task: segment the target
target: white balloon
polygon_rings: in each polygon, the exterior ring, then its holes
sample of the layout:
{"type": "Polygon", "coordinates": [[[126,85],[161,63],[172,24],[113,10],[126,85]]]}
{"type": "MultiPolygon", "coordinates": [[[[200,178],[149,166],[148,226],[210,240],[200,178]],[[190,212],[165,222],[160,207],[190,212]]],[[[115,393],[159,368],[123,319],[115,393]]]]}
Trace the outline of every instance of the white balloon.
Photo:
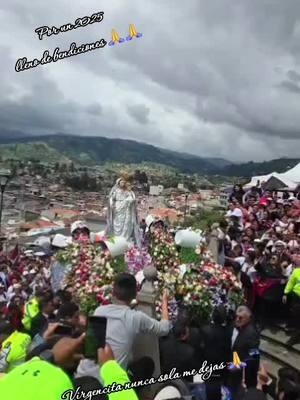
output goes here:
{"type": "Polygon", "coordinates": [[[124,254],[129,248],[129,244],[127,240],[123,237],[121,236],[116,236],[109,240],[105,240],[104,242],[106,245],[112,256],[113,257],[115,257],[124,254]]]}
{"type": "Polygon", "coordinates": [[[185,229],[186,230],[181,230],[176,233],[175,238],[175,243],[180,246],[182,247],[191,248],[196,248],[200,243],[202,239],[202,235],[199,233],[195,232],[191,230],[185,229]]]}

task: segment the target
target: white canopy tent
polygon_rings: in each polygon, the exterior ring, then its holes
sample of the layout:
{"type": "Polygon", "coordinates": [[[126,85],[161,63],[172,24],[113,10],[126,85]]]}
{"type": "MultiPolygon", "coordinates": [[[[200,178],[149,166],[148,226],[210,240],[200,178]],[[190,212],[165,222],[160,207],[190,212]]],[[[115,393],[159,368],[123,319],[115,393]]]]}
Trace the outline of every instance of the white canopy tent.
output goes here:
{"type": "Polygon", "coordinates": [[[299,162],[296,166],[284,173],[280,174],[281,176],[290,180],[297,183],[300,183],[300,164],[299,162]]]}
{"type": "Polygon", "coordinates": [[[268,182],[271,178],[274,178],[283,183],[282,187],[285,187],[290,189],[291,190],[296,190],[300,183],[300,164],[299,162],[296,166],[284,173],[280,173],[274,172],[267,175],[256,176],[251,178],[251,181],[244,186],[246,189],[257,185],[258,181],[260,184],[268,182]]]}

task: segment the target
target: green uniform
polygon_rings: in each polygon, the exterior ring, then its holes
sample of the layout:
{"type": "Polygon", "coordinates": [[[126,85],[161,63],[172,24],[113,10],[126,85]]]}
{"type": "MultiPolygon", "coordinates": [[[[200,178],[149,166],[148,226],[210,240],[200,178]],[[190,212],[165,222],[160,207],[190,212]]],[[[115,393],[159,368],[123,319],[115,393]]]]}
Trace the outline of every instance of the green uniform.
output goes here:
{"type": "Polygon", "coordinates": [[[0,372],[6,372],[10,371],[15,367],[20,364],[24,362],[29,347],[31,342],[31,337],[27,334],[15,331],[2,343],[0,354],[0,372]]]}
{"type": "Polygon", "coordinates": [[[42,361],[38,358],[33,358],[32,360],[21,365],[16,368],[0,380],[0,394],[2,399],[25,400],[60,400],[62,395],[65,391],[73,388],[72,382],[66,374],[59,368],[45,361],[42,361]]]}
{"type": "MultiPolygon", "coordinates": [[[[70,379],[60,368],[40,359],[36,357],[31,360],[19,366],[9,373],[0,379],[0,393],[1,399],[26,400],[61,400],[64,393],[74,389],[73,385],[70,379]]],[[[129,382],[128,374],[118,365],[116,361],[112,360],[104,364],[101,368],[100,372],[105,386],[111,385],[115,382],[122,385],[129,382]]],[[[109,400],[138,400],[133,388],[128,390],[122,391],[109,394],[109,400]]],[[[64,395],[63,399],[69,399],[69,394],[65,397],[64,395]]]]}
{"type": "MultiPolygon", "coordinates": [[[[101,368],[100,373],[105,386],[111,385],[115,382],[124,386],[124,385],[130,381],[126,372],[119,365],[114,359],[105,363],[101,368]]],[[[127,390],[120,391],[109,394],[109,400],[138,400],[138,397],[133,389],[129,389],[127,390]]]]}
{"type": "Polygon", "coordinates": [[[300,267],[296,268],[295,268],[291,276],[290,277],[288,282],[285,288],[284,293],[286,295],[292,293],[293,293],[299,297],[300,299],[300,267]]]}
{"type": "Polygon", "coordinates": [[[35,298],[33,298],[25,304],[24,312],[24,316],[22,320],[22,323],[24,327],[27,331],[30,331],[31,327],[31,323],[33,318],[34,318],[38,315],[39,311],[39,304],[37,299],[35,298]]]}

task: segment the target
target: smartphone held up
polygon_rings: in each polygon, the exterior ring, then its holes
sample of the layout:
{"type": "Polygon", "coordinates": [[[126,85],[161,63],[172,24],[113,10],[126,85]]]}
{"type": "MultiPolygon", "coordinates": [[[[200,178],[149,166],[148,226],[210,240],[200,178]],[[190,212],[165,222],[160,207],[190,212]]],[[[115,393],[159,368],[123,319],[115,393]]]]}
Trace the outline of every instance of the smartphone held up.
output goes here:
{"type": "Polygon", "coordinates": [[[97,359],[97,353],[99,348],[104,348],[106,343],[106,337],[107,319],[103,317],[92,316],[88,318],[88,324],[85,339],[84,354],[86,358],[91,359],[97,359]]]}

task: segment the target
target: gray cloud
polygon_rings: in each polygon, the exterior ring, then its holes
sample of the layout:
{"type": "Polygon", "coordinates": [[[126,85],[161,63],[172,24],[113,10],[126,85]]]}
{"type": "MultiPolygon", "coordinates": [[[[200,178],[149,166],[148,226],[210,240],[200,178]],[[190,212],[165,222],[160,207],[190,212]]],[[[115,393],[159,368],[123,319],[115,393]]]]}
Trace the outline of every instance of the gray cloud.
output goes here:
{"type": "Polygon", "coordinates": [[[300,85],[292,81],[286,81],[288,80],[284,81],[279,85],[282,87],[282,88],[293,93],[300,94],[300,85]]]}
{"type": "Polygon", "coordinates": [[[288,92],[293,93],[297,95],[300,94],[300,74],[296,71],[292,70],[288,70],[286,75],[286,79],[282,81],[279,85],[280,88],[288,92]]]}
{"type": "Polygon", "coordinates": [[[103,114],[103,109],[101,105],[97,103],[92,103],[86,107],[86,110],[88,114],[93,115],[97,117],[103,114]]]}
{"type": "Polygon", "coordinates": [[[289,70],[287,74],[288,78],[293,81],[296,82],[300,82],[300,73],[297,73],[299,72],[293,70],[289,70]]]}
{"type": "Polygon", "coordinates": [[[143,125],[148,123],[149,119],[150,109],[144,105],[140,104],[141,105],[129,105],[127,108],[129,115],[133,118],[138,122],[143,125]]]}
{"type": "Polygon", "coordinates": [[[241,2],[230,8],[227,0],[190,0],[186,5],[178,0],[150,1],[146,6],[137,0],[100,3],[94,0],[72,5],[66,0],[53,0],[51,4],[42,6],[38,0],[26,4],[20,0],[12,0],[0,6],[2,32],[0,40],[1,75],[0,88],[0,133],[12,130],[33,133],[50,133],[63,132],[135,139],[174,150],[185,150],[197,155],[226,157],[233,160],[264,159],[281,156],[298,156],[300,116],[299,90],[300,34],[299,24],[300,4],[299,0],[253,0],[249,2],[241,2]],[[138,31],[144,34],[142,38],[43,66],[24,72],[16,73],[13,67],[19,57],[40,58],[46,48],[52,51],[58,46],[65,51],[73,40],[79,44],[104,38],[109,41],[112,28],[116,28],[122,38],[127,36],[129,23],[134,23],[138,31]],[[98,11],[104,11],[104,21],[74,31],[39,40],[34,30],[42,25],[57,26],[74,21],[78,17],[88,15],[98,11]]]}

